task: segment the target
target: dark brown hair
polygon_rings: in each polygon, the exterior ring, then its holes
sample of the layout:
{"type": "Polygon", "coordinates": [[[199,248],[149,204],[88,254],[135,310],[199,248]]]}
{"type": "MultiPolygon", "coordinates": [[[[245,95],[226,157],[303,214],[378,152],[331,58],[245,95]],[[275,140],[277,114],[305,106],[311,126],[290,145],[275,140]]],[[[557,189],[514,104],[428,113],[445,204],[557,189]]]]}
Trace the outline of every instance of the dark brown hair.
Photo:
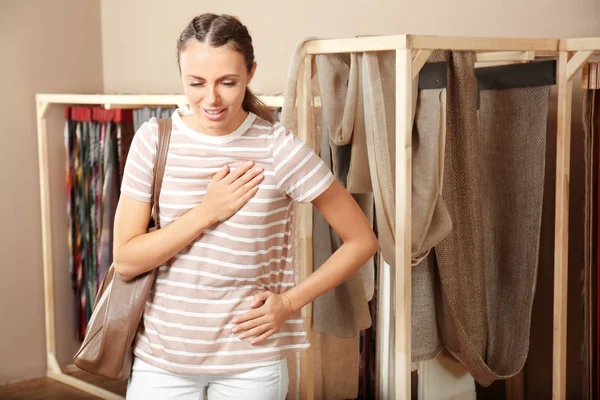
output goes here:
{"type": "MultiPolygon", "coordinates": [[[[251,72],[254,62],[254,51],[252,43],[252,39],[246,27],[239,20],[232,16],[228,15],[218,15],[210,13],[205,13],[192,19],[182,32],[177,42],[177,62],[179,67],[180,59],[180,55],[189,41],[194,39],[202,43],[206,43],[214,47],[219,47],[228,45],[244,56],[248,73],[251,72]]],[[[251,92],[249,88],[246,89],[242,105],[244,110],[251,112],[272,123],[274,122],[274,117],[270,109],[255,95],[251,92]]]]}

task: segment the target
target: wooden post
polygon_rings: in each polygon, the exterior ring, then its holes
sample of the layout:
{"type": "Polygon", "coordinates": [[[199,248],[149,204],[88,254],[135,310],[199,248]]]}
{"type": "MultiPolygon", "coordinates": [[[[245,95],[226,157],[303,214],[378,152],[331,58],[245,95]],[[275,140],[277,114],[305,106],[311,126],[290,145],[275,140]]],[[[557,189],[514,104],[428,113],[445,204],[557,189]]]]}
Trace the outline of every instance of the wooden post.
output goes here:
{"type": "Polygon", "coordinates": [[[396,208],[395,291],[396,308],[395,313],[395,367],[395,399],[411,399],[411,260],[411,187],[412,151],[412,58],[410,49],[396,49],[396,185],[395,204],[396,208]]]}
{"type": "MultiPolygon", "coordinates": [[[[298,137],[304,141],[309,147],[314,148],[312,129],[312,106],[308,103],[312,101],[311,78],[312,55],[306,55],[303,64],[299,80],[300,99],[298,105],[298,137]]],[[[312,273],[313,269],[312,246],[312,204],[297,204],[299,231],[299,259],[300,279],[302,280],[312,273]]],[[[310,348],[300,353],[300,366],[301,370],[300,385],[300,399],[305,400],[313,400],[315,391],[314,386],[314,369],[313,350],[310,348]]],[[[315,336],[312,332],[312,304],[309,304],[302,309],[302,315],[306,331],[310,342],[315,341],[315,336]]]]}
{"type": "Polygon", "coordinates": [[[505,400],[524,400],[525,398],[524,390],[525,386],[525,378],[524,369],[521,369],[518,374],[510,378],[505,381],[505,400]]]}
{"type": "Polygon", "coordinates": [[[47,361],[47,373],[61,373],[56,359],[55,336],[54,289],[53,260],[51,233],[51,213],[50,202],[48,146],[47,141],[47,114],[49,107],[49,103],[36,99],[37,130],[38,136],[38,161],[40,185],[41,218],[42,238],[42,254],[43,258],[42,262],[44,282],[44,295],[47,361]]]}
{"type": "Polygon", "coordinates": [[[554,400],[565,399],[566,391],[567,307],[568,275],[568,250],[570,155],[572,83],[568,78],[567,72],[569,53],[563,50],[559,55],[558,78],[557,133],[556,164],[555,243],[554,266],[554,291],[553,368],[552,396],[554,400]]]}

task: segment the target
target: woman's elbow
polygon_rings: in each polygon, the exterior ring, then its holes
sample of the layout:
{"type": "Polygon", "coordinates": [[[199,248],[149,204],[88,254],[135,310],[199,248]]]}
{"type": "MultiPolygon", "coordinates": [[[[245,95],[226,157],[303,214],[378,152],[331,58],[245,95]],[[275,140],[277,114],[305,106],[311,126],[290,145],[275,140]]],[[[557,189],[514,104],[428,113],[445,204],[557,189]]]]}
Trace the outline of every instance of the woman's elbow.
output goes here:
{"type": "Polygon", "coordinates": [[[117,276],[124,281],[129,281],[133,279],[135,277],[131,272],[127,266],[123,264],[116,261],[113,264],[114,269],[117,276]]]}
{"type": "Polygon", "coordinates": [[[121,279],[125,281],[130,281],[136,276],[132,274],[131,269],[126,262],[122,260],[121,248],[118,246],[114,246],[113,251],[113,267],[117,276],[121,279]]]}
{"type": "Polygon", "coordinates": [[[368,253],[368,259],[372,257],[376,254],[379,249],[379,244],[378,240],[376,236],[372,230],[371,231],[370,229],[369,234],[365,240],[365,244],[367,255],[368,253]]]}

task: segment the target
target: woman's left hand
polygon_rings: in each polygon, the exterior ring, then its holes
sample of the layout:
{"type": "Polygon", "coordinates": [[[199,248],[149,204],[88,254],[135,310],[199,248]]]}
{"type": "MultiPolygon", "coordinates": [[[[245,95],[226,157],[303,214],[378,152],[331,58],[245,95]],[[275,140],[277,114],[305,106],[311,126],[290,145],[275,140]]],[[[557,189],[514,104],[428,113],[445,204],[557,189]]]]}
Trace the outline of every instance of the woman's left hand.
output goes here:
{"type": "Polygon", "coordinates": [[[249,343],[257,344],[263,341],[276,332],[279,328],[288,318],[292,312],[291,302],[288,297],[283,294],[278,294],[268,291],[264,291],[254,296],[251,306],[253,310],[232,319],[232,323],[238,325],[231,331],[235,334],[242,333],[237,336],[241,339],[249,337],[256,337],[249,343]]]}

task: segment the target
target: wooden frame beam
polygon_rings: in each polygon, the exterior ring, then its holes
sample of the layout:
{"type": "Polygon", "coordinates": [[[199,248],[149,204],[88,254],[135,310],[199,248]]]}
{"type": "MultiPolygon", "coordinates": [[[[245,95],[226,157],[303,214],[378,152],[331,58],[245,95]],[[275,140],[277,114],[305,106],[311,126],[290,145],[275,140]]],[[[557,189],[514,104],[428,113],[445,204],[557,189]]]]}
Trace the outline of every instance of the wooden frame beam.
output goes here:
{"type": "Polygon", "coordinates": [[[567,308],[568,280],[568,242],[569,208],[570,156],[571,122],[572,81],[568,79],[568,71],[569,53],[561,52],[559,57],[558,76],[557,134],[556,164],[555,235],[554,276],[553,347],[553,366],[552,399],[565,399],[566,392],[567,308]]]}
{"type": "Polygon", "coordinates": [[[320,54],[337,53],[360,52],[378,51],[393,50],[401,48],[407,48],[407,35],[396,35],[392,36],[371,36],[350,38],[334,39],[321,39],[309,41],[306,48],[307,54],[320,54]]]}
{"type": "Polygon", "coordinates": [[[423,35],[395,35],[393,36],[369,36],[335,39],[322,39],[312,40],[307,43],[307,54],[320,54],[377,51],[395,50],[406,48],[417,50],[460,50],[483,51],[525,51],[558,52],[559,40],[555,39],[536,39],[514,38],[445,36],[423,35]]]}
{"type": "Polygon", "coordinates": [[[417,77],[420,71],[428,60],[434,50],[413,50],[412,55],[412,75],[413,79],[417,77]]]}
{"type": "Polygon", "coordinates": [[[56,372],[56,360],[55,355],[56,349],[55,342],[54,283],[51,220],[50,195],[49,157],[48,152],[47,115],[49,109],[50,103],[39,98],[39,94],[36,98],[37,129],[38,141],[38,162],[40,185],[41,221],[42,236],[43,274],[44,289],[45,319],[47,362],[47,368],[48,372],[56,372]]]}
{"type": "MultiPolygon", "coordinates": [[[[152,94],[126,94],[122,95],[114,94],[39,94],[36,96],[38,101],[43,103],[64,104],[78,104],[101,105],[108,109],[113,108],[137,108],[147,106],[171,106],[176,105],[180,107],[187,107],[188,103],[187,96],[175,94],[170,95],[152,94]]],[[[268,106],[274,108],[283,106],[283,95],[256,95],[268,106]]]]}
{"type": "Polygon", "coordinates": [[[569,81],[574,77],[575,73],[579,71],[585,62],[586,62],[590,59],[594,52],[590,50],[582,50],[576,52],[568,62],[566,66],[566,79],[569,81]]]}
{"type": "Polygon", "coordinates": [[[395,205],[396,209],[395,230],[395,264],[395,338],[394,342],[395,366],[395,399],[411,399],[411,316],[412,298],[411,233],[412,146],[412,90],[413,68],[412,51],[408,49],[397,49],[396,54],[396,181],[395,205]]]}
{"type": "Polygon", "coordinates": [[[535,51],[512,51],[508,52],[481,52],[476,54],[476,62],[487,62],[510,61],[531,61],[535,59],[535,51]]]}
{"type": "Polygon", "coordinates": [[[559,43],[559,51],[573,51],[590,50],[598,52],[600,49],[600,37],[587,37],[585,38],[577,38],[561,39],[559,43]]]}
{"type": "Polygon", "coordinates": [[[520,369],[522,370],[516,375],[510,378],[505,381],[505,400],[525,400],[525,395],[524,391],[525,385],[525,374],[524,369],[520,369]]]}
{"type": "Polygon", "coordinates": [[[89,393],[102,399],[109,400],[125,400],[125,397],[119,395],[115,393],[94,385],[82,380],[69,375],[63,372],[49,372],[47,375],[48,377],[73,387],[83,391],[89,393]]]}
{"type": "Polygon", "coordinates": [[[559,53],[558,77],[557,132],[556,174],[555,235],[554,278],[553,361],[552,399],[566,399],[567,322],[568,281],[569,217],[570,160],[571,144],[572,96],[573,92],[572,79],[590,57],[596,52],[591,46],[600,46],[600,38],[585,38],[583,39],[570,39],[561,42],[561,48],[577,49],[575,54],[565,50],[559,53]]]}
{"type": "Polygon", "coordinates": [[[555,39],[536,39],[514,38],[478,37],[444,36],[420,35],[408,35],[407,43],[407,47],[414,49],[447,50],[482,51],[537,51],[554,52],[558,51],[558,45],[559,41],[555,39]]]}

